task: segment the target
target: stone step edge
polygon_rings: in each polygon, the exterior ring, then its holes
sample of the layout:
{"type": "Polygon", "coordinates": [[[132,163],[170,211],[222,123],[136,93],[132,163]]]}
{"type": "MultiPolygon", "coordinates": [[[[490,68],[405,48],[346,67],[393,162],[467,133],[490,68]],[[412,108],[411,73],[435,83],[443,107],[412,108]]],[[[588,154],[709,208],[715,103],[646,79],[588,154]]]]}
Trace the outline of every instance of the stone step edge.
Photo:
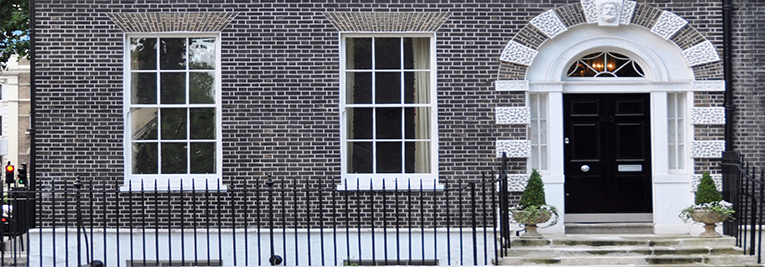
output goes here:
{"type": "MultiPolygon", "coordinates": [[[[693,264],[670,264],[664,265],[642,264],[631,264],[627,265],[621,264],[613,265],[615,264],[610,264],[596,265],[590,264],[585,266],[602,267],[697,267],[701,266],[710,267],[764,267],[765,265],[757,264],[707,264],[703,265],[693,264]]],[[[552,264],[534,264],[512,265],[502,265],[501,262],[499,266],[507,266],[530,267],[581,267],[585,265],[574,265],[552,264]]]]}
{"type": "Polygon", "coordinates": [[[655,246],[651,247],[641,246],[561,246],[559,247],[516,247],[504,249],[505,253],[522,252],[533,252],[535,251],[546,252],[606,252],[611,251],[616,252],[651,251],[660,252],[683,251],[707,251],[707,253],[722,252],[729,252],[727,251],[737,252],[743,255],[744,251],[740,247],[720,246],[655,246]]]}
{"type": "MultiPolygon", "coordinates": [[[[712,264],[756,264],[753,257],[745,255],[690,255],[686,256],[668,255],[657,256],[651,255],[638,256],[630,255],[616,257],[610,256],[591,256],[583,257],[579,256],[539,257],[504,257],[500,258],[500,266],[502,262],[513,262],[524,263],[521,265],[533,264],[543,262],[548,262],[552,264],[581,261],[586,261],[590,264],[610,264],[603,261],[617,261],[621,264],[648,264],[644,262],[655,260],[686,260],[701,261],[701,263],[712,264]],[[734,262],[715,263],[721,261],[736,261],[734,262]]],[[[577,264],[568,264],[572,266],[577,264]]]]}
{"type": "Polygon", "coordinates": [[[625,246],[664,247],[693,246],[735,246],[735,239],[731,238],[691,238],[687,239],[675,239],[653,240],[614,239],[517,239],[511,240],[510,248],[521,247],[555,247],[578,246],[604,247],[607,246],[625,246]]]}

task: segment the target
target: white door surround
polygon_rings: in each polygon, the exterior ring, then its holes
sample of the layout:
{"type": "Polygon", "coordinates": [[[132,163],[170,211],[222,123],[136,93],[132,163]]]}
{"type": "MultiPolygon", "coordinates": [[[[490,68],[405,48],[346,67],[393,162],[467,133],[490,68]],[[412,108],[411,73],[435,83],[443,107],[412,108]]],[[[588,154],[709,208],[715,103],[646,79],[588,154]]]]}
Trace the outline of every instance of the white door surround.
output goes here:
{"type": "MultiPolygon", "coordinates": [[[[685,116],[690,117],[693,110],[694,91],[715,91],[724,90],[724,83],[720,81],[696,81],[692,66],[699,63],[687,52],[691,48],[684,50],[664,35],[637,25],[621,25],[617,27],[605,27],[590,23],[572,26],[546,40],[535,50],[511,40],[500,59],[515,64],[526,65],[525,80],[497,80],[496,86],[497,91],[525,92],[527,96],[531,94],[546,94],[547,134],[547,168],[542,172],[549,204],[554,205],[561,211],[565,210],[564,194],[563,123],[563,94],[588,93],[606,94],[627,93],[649,93],[651,101],[651,136],[653,195],[653,214],[654,232],[658,234],[685,233],[692,231],[690,226],[678,218],[679,211],[692,203],[693,158],[698,158],[696,150],[697,142],[693,140],[693,126],[690,118],[684,120],[681,126],[686,133],[680,141],[687,145],[681,158],[685,167],[679,170],[669,168],[668,103],[668,94],[682,95],[685,116]],[[572,62],[585,55],[602,51],[610,51],[625,55],[636,61],[643,69],[645,78],[567,78],[566,73],[572,62]]],[[[510,154],[521,154],[502,140],[497,140],[498,155],[509,150],[510,154]]],[[[563,222],[545,230],[549,233],[565,233],[563,222]]],[[[704,56],[710,60],[720,60],[715,53],[714,57],[704,56]]]]}

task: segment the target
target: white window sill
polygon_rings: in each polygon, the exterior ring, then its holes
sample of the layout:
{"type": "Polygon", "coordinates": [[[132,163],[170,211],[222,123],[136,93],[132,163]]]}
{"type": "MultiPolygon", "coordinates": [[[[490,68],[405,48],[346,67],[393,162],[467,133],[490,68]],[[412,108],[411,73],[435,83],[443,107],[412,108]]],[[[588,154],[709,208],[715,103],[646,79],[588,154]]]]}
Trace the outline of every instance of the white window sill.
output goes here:
{"type": "Polygon", "coordinates": [[[392,178],[386,177],[343,177],[340,184],[337,186],[337,190],[342,191],[407,191],[430,190],[444,190],[444,185],[440,183],[437,178],[429,177],[392,178]]]}
{"type": "Polygon", "coordinates": [[[135,177],[133,178],[126,178],[125,184],[120,188],[120,192],[159,192],[182,191],[193,191],[197,192],[204,191],[226,191],[227,187],[222,183],[221,179],[216,177],[210,178],[196,178],[192,179],[187,177],[182,178],[174,177],[141,178],[135,177]]]}

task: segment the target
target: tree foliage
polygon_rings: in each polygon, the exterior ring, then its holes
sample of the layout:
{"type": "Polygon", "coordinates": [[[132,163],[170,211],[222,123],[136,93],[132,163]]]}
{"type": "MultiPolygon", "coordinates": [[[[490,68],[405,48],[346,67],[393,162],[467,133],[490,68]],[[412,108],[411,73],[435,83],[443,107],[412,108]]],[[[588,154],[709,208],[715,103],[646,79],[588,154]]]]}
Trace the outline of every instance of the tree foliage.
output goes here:
{"type": "Polygon", "coordinates": [[[29,58],[29,18],[29,4],[28,0],[0,0],[0,69],[5,67],[11,55],[16,54],[21,58],[25,57],[29,58]]]}
{"type": "Polygon", "coordinates": [[[695,203],[698,205],[708,203],[715,203],[721,201],[722,197],[720,193],[717,189],[709,173],[710,172],[704,172],[701,179],[696,192],[695,199],[695,203]]]}
{"type": "Polygon", "coordinates": [[[546,205],[545,195],[543,182],[539,173],[536,169],[534,169],[522,194],[521,199],[519,205],[524,208],[533,207],[531,206],[538,207],[546,205]]]}

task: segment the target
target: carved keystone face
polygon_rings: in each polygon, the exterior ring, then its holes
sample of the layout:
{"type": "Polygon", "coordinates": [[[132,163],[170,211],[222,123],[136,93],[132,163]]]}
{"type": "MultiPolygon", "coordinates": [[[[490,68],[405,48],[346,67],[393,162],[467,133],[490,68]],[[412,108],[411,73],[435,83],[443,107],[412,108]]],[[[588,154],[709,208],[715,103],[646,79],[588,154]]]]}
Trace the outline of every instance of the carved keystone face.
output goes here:
{"type": "Polygon", "coordinates": [[[602,20],[609,23],[615,22],[618,17],[618,4],[614,2],[606,2],[602,4],[601,3],[600,12],[600,16],[601,20],[602,20]]]}

